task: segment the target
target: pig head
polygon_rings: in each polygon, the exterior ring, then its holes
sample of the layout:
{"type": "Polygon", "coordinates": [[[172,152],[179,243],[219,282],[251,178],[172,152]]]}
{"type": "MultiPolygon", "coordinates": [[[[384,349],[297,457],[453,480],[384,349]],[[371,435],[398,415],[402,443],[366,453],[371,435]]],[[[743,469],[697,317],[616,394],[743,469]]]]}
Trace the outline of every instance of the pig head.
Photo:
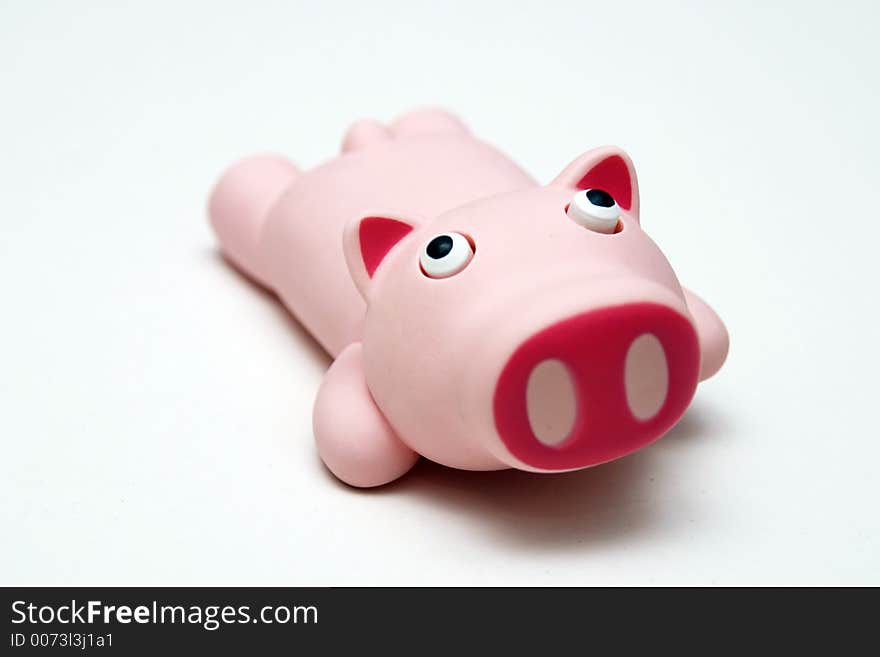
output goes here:
{"type": "Polygon", "coordinates": [[[697,296],[682,288],[665,256],[641,228],[636,173],[628,156],[617,148],[608,147],[592,150],[574,161],[550,184],[485,198],[432,217],[404,216],[379,208],[352,219],[344,232],[344,252],[352,278],[367,303],[362,341],[348,345],[327,372],[314,408],[314,430],[322,460],[341,479],[355,486],[377,486],[401,476],[421,456],[455,468],[477,470],[511,468],[539,472],[569,471],[610,461],[645,446],[663,435],[686,411],[698,382],[717,372],[726,357],[729,337],[719,317],[697,296]]]}

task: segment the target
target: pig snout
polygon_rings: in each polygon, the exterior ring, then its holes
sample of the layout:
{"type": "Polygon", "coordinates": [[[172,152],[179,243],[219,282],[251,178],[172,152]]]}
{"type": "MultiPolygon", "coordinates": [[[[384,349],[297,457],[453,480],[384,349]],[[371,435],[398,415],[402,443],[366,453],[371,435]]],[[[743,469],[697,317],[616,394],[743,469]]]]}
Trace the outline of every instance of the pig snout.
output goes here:
{"type": "Polygon", "coordinates": [[[645,300],[588,309],[551,322],[522,340],[506,361],[495,384],[492,406],[495,429],[503,447],[520,467],[545,471],[577,469],[612,460],[640,448],[660,437],[681,417],[695,393],[701,363],[697,335],[690,318],[672,306],[645,300]]]}

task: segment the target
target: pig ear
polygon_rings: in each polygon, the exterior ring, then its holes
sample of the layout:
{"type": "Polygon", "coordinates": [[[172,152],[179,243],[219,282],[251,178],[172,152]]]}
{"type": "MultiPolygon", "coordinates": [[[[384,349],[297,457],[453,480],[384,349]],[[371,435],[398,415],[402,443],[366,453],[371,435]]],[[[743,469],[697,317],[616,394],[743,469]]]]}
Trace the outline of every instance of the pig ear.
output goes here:
{"type": "Polygon", "coordinates": [[[638,187],[635,169],[631,160],[625,152],[613,145],[590,150],[569,164],[550,185],[565,187],[575,190],[594,189],[604,190],[612,196],[622,210],[637,220],[639,219],[639,202],[638,187]]]}
{"type": "Polygon", "coordinates": [[[343,236],[345,258],[352,278],[362,295],[366,298],[371,281],[376,271],[392,250],[394,246],[408,235],[413,229],[414,225],[411,221],[392,216],[386,213],[380,213],[358,218],[348,223],[343,236]]]}

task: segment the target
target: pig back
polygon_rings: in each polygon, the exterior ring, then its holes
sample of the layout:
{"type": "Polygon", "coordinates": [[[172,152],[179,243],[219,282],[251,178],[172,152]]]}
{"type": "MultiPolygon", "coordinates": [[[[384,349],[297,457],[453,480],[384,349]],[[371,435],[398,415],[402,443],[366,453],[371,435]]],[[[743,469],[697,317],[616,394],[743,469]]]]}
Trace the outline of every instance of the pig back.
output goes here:
{"type": "Polygon", "coordinates": [[[514,163],[494,148],[467,135],[431,135],[392,140],[347,153],[296,178],[271,209],[261,236],[260,249],[268,282],[291,312],[324,348],[335,357],[348,343],[361,340],[365,303],[350,277],[343,252],[343,230],[348,221],[366,216],[390,216],[418,223],[432,218],[447,210],[477,199],[532,186],[535,182],[514,163]]]}

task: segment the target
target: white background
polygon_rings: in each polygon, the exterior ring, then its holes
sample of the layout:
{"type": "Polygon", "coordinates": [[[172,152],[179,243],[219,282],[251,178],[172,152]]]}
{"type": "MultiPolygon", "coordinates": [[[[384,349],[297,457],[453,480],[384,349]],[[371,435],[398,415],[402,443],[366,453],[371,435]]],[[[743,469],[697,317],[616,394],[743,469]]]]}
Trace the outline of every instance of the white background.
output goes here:
{"type": "Polygon", "coordinates": [[[878,224],[880,84],[876,2],[750,3],[502,2],[14,2],[0,4],[0,584],[174,584],[329,585],[352,584],[880,584],[880,432],[878,428],[878,224]],[[385,119],[422,104],[444,104],[545,182],[592,145],[615,142],[633,155],[641,181],[643,225],[664,249],[683,281],[708,299],[728,323],[733,343],[728,363],[716,378],[702,385],[692,408],[670,435],[638,454],[593,470],[557,476],[457,472],[424,462],[397,484],[362,493],[339,484],[321,467],[311,439],[311,403],[328,361],[275,301],[239,277],[219,258],[203,209],[212,180],[230,161],[255,151],[278,150],[308,168],[334,155],[347,124],[362,115],[385,119]]]}

